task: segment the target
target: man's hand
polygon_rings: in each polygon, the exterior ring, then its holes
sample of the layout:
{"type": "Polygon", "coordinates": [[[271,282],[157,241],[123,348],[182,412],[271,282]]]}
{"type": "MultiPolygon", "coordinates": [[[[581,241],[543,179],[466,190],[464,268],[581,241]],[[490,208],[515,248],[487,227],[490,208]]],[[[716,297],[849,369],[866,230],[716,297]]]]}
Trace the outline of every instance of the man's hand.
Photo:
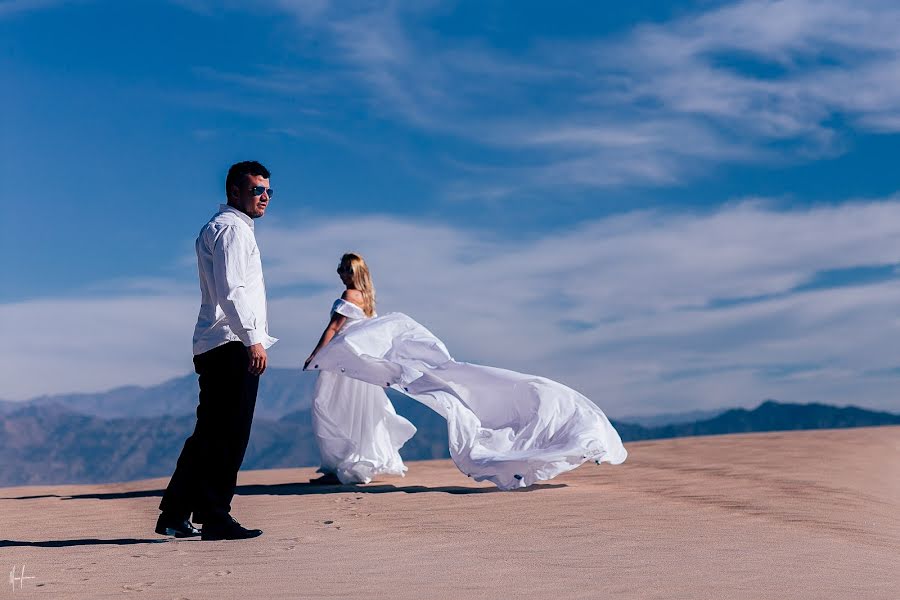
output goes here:
{"type": "Polygon", "coordinates": [[[267,365],[267,354],[261,343],[258,343],[246,348],[250,359],[248,370],[251,374],[258,376],[262,374],[265,370],[267,365]]]}

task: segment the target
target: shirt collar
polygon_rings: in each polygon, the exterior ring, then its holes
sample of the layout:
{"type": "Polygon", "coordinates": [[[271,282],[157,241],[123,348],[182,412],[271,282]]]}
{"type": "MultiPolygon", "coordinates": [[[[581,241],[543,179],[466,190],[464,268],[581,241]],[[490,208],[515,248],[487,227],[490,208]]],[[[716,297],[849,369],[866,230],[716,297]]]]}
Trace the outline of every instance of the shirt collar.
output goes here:
{"type": "Polygon", "coordinates": [[[235,214],[240,218],[253,230],[254,228],[254,224],[253,219],[248,216],[244,213],[226,204],[219,204],[219,213],[227,212],[231,212],[235,214]]]}

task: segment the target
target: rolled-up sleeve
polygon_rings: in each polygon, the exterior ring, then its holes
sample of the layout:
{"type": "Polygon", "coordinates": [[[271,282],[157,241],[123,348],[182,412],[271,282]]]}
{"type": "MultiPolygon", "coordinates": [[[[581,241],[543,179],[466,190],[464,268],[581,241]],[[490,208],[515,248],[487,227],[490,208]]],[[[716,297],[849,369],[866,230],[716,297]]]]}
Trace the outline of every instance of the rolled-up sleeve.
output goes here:
{"type": "Polygon", "coordinates": [[[227,319],[230,328],[240,339],[245,346],[249,346],[267,341],[268,337],[261,321],[255,313],[246,292],[247,282],[248,263],[253,247],[253,241],[243,235],[232,226],[222,228],[214,242],[212,257],[214,281],[219,304],[227,319]]]}

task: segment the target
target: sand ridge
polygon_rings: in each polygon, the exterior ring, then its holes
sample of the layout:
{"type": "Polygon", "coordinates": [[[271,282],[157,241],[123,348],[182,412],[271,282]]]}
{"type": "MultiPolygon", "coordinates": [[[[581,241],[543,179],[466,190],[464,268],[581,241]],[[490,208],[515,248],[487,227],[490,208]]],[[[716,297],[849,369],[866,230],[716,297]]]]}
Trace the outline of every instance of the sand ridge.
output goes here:
{"type": "Polygon", "coordinates": [[[628,444],[629,461],[619,466],[589,464],[549,482],[518,492],[502,492],[466,478],[448,461],[413,462],[406,478],[386,478],[365,486],[310,486],[313,468],[242,472],[233,512],[244,524],[266,530],[261,538],[236,543],[162,539],[152,532],[164,480],[88,486],[37,486],[0,489],[0,552],[8,569],[25,565],[30,578],[5,591],[14,597],[109,598],[136,594],[154,598],[493,598],[513,595],[518,598],[899,598],[900,574],[900,427],[702,437],[628,444]]]}

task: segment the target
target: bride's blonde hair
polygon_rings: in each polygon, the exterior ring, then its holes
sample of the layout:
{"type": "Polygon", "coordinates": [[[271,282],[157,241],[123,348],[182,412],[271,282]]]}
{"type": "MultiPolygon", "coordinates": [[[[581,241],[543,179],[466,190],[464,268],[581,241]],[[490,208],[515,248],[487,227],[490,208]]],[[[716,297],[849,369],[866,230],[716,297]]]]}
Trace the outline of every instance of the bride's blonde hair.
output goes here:
{"type": "Polygon", "coordinates": [[[370,317],[375,314],[375,289],[365,260],[359,255],[355,253],[345,253],[342,257],[337,272],[340,274],[348,274],[353,286],[356,290],[360,291],[363,297],[363,309],[366,315],[370,317]]]}

